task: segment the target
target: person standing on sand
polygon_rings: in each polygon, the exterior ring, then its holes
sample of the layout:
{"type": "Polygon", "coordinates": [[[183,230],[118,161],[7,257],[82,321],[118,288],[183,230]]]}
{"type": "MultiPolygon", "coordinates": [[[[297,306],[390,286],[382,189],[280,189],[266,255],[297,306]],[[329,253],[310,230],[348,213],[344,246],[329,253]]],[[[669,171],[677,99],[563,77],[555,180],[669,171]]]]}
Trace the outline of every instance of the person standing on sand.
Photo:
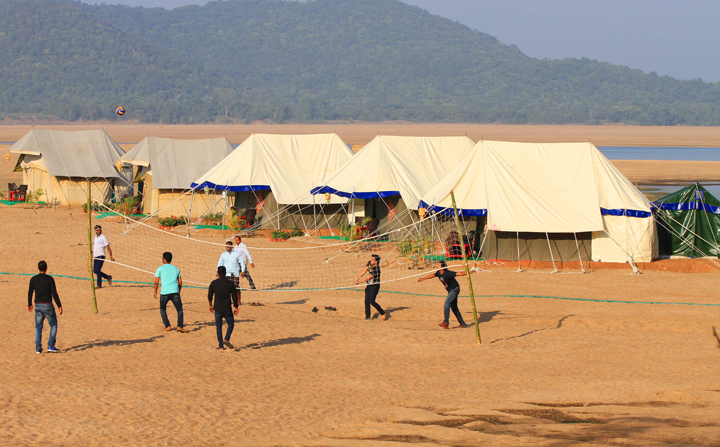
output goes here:
{"type": "Polygon", "coordinates": [[[221,254],[218,262],[217,267],[223,266],[226,270],[226,276],[234,283],[236,288],[239,288],[239,278],[245,274],[243,272],[246,268],[243,260],[240,256],[238,252],[234,251],[233,243],[230,241],[226,241],[226,251],[221,254]]]}
{"type": "Polygon", "coordinates": [[[438,325],[446,329],[449,329],[449,314],[451,309],[459,323],[458,328],[464,328],[468,327],[465,323],[460,312],[457,304],[457,300],[460,292],[460,288],[459,284],[455,278],[457,276],[466,276],[466,272],[456,272],[447,270],[447,265],[445,261],[439,261],[437,265],[437,271],[427,276],[419,278],[418,282],[437,277],[444,286],[448,294],[444,304],[444,321],[438,325]]]}
{"type": "Polygon", "coordinates": [[[184,315],[180,293],[182,286],[182,280],[180,270],[172,264],[172,253],[168,252],[164,252],[162,256],[163,261],[163,265],[158,268],[155,274],[154,289],[154,297],[158,299],[158,289],[159,283],[161,284],[160,297],[160,313],[165,327],[164,331],[171,331],[172,328],[168,318],[166,310],[168,301],[172,301],[177,311],[177,332],[187,333],[188,331],[184,329],[184,315]]]}
{"type": "Polygon", "coordinates": [[[102,288],[102,279],[104,278],[108,280],[108,285],[112,286],[112,276],[106,274],[101,271],[105,258],[106,250],[110,260],[114,262],[114,259],[110,245],[107,239],[102,233],[102,228],[99,224],[94,227],[96,234],[94,239],[93,250],[94,264],[93,271],[97,278],[97,283],[96,288],[102,288]]]}
{"type": "Polygon", "coordinates": [[[239,311],[238,306],[242,304],[234,283],[226,277],[226,270],[224,266],[220,266],[217,270],[217,279],[213,280],[208,289],[208,294],[209,308],[210,312],[214,312],[215,318],[217,337],[219,345],[218,350],[224,350],[226,346],[233,350],[234,346],[229,342],[234,328],[234,315],[238,315],[239,311]],[[222,321],[224,318],[227,324],[227,329],[225,338],[222,337],[222,321]],[[231,308],[231,300],[234,307],[234,313],[231,308]],[[213,307],[213,297],[214,295],[215,301],[213,307]]]}
{"type": "Polygon", "coordinates": [[[371,320],[371,311],[370,307],[373,306],[380,314],[380,319],[384,321],[389,317],[380,305],[376,303],[376,298],[379,292],[381,271],[379,263],[380,263],[380,256],[374,253],[364,269],[355,281],[355,285],[363,281],[367,281],[367,285],[365,291],[365,320],[371,320]]]}
{"type": "Polygon", "coordinates": [[[46,274],[47,270],[47,264],[44,260],[37,263],[39,273],[30,279],[28,293],[28,311],[31,312],[35,309],[35,336],[36,354],[42,354],[42,333],[44,320],[47,319],[50,326],[50,331],[48,343],[48,352],[54,353],[61,352],[56,348],[57,320],[56,312],[52,302],[54,300],[58,307],[59,313],[62,316],[63,310],[55,284],[54,278],[46,274]],[[35,304],[33,307],[33,293],[35,297],[35,304]]]}
{"type": "Polygon", "coordinates": [[[235,236],[235,246],[234,251],[238,253],[238,254],[242,260],[243,269],[242,273],[244,277],[248,280],[251,290],[256,290],[256,287],[251,277],[247,268],[248,264],[253,268],[255,268],[255,266],[246,244],[242,243],[242,240],[240,236],[235,236]]]}

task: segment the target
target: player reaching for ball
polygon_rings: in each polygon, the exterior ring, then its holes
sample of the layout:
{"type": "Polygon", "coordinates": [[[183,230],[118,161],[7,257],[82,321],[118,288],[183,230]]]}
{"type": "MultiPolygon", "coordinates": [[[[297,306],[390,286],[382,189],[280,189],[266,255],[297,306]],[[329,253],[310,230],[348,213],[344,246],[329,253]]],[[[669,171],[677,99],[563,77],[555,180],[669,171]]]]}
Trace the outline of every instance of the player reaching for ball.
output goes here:
{"type": "Polygon", "coordinates": [[[458,297],[460,292],[460,288],[459,284],[455,278],[457,276],[467,276],[466,272],[455,272],[447,269],[447,265],[445,261],[439,261],[437,265],[437,271],[427,276],[419,278],[418,282],[437,277],[447,290],[448,294],[444,304],[444,321],[438,325],[446,329],[449,329],[449,314],[451,309],[459,323],[458,328],[464,328],[468,327],[465,323],[459,310],[457,303],[458,297]]]}

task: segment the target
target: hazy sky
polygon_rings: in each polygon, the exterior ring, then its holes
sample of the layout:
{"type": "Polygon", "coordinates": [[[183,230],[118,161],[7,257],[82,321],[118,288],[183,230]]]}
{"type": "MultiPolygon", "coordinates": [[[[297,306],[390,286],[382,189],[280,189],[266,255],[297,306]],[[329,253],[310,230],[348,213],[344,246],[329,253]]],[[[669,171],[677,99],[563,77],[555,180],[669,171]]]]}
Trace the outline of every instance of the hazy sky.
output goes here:
{"type": "MultiPolygon", "coordinates": [[[[682,79],[701,78],[705,81],[720,82],[720,1],[716,0],[401,0],[406,3],[419,6],[433,13],[462,23],[470,27],[497,37],[503,43],[517,45],[522,52],[532,57],[558,59],[569,57],[595,59],[682,79]]],[[[205,4],[206,0],[105,0],[105,2],[138,6],[171,8],[189,4],[205,4]]],[[[100,3],[94,0],[82,0],[88,3],[100,3]]]]}

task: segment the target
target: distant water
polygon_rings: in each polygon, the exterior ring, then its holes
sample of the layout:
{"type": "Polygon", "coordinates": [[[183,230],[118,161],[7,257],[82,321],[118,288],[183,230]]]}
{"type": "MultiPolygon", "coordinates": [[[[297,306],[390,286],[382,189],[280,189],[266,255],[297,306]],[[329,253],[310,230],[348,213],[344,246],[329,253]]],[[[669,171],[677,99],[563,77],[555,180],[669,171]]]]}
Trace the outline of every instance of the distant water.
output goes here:
{"type": "Polygon", "coordinates": [[[612,146],[601,146],[597,148],[610,160],[661,160],[684,161],[720,161],[720,147],[708,148],[686,147],[634,147],[612,146]]]}

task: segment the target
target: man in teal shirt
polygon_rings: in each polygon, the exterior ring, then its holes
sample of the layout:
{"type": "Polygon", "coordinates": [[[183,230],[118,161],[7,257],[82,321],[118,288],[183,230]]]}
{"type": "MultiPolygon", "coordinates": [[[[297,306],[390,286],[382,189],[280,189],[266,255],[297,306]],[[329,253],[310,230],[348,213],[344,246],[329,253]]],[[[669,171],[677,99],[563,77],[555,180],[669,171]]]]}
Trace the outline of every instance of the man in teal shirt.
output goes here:
{"type": "Polygon", "coordinates": [[[166,309],[168,301],[172,301],[177,311],[177,316],[178,320],[177,327],[177,332],[187,333],[188,331],[184,329],[182,303],[180,295],[180,291],[182,287],[182,280],[180,272],[178,268],[171,264],[172,256],[171,252],[164,252],[162,256],[163,260],[163,265],[158,268],[155,275],[154,288],[154,297],[158,299],[158,287],[161,282],[162,286],[160,292],[160,313],[165,327],[164,331],[171,331],[172,328],[167,315],[166,309]]]}

